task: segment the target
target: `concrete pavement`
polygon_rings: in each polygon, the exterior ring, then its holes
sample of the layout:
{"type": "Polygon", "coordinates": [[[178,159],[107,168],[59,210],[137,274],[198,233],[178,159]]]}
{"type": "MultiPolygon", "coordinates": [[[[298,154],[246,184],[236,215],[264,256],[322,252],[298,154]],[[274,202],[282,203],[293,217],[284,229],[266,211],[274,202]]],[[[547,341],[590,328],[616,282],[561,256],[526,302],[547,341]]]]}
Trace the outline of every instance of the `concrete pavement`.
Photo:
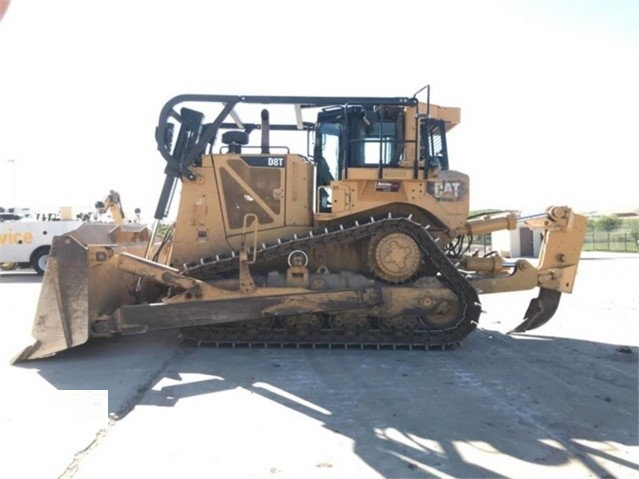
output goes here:
{"type": "MultiPolygon", "coordinates": [[[[9,454],[0,464],[1,477],[155,477],[355,478],[398,477],[635,477],[639,476],[637,334],[639,303],[632,275],[639,265],[639,256],[588,254],[581,263],[574,295],[564,295],[557,314],[547,325],[529,334],[513,336],[503,334],[519,322],[534,292],[482,296],[481,327],[458,348],[445,351],[428,351],[195,348],[180,342],[172,331],[94,341],[45,360],[0,366],[0,380],[5,386],[0,405],[0,440],[9,454]]],[[[39,288],[38,278],[27,274],[0,275],[0,290],[5,328],[0,340],[0,351],[7,361],[30,341],[29,332],[39,288]]]]}

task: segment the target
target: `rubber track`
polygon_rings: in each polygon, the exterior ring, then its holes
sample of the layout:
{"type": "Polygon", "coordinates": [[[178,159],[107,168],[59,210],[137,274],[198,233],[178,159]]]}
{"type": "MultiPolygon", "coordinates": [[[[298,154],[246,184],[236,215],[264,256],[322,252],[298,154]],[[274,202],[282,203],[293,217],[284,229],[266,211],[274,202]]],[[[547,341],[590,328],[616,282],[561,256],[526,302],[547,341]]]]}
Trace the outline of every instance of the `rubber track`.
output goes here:
{"type": "MultiPolygon", "coordinates": [[[[438,274],[437,278],[458,296],[461,314],[455,325],[445,329],[419,329],[414,331],[394,332],[384,331],[372,325],[368,331],[357,335],[347,336],[338,331],[331,329],[326,325],[319,331],[303,336],[290,332],[276,323],[273,329],[261,330],[244,326],[235,327],[231,325],[181,328],[183,336],[198,343],[211,343],[216,345],[274,347],[367,347],[380,348],[444,347],[457,344],[475,329],[481,312],[481,308],[476,290],[437,245],[424,226],[407,218],[388,218],[375,220],[371,218],[369,223],[363,224],[356,223],[349,227],[340,226],[337,230],[310,231],[307,237],[288,239],[282,239],[271,245],[264,245],[256,251],[256,263],[286,257],[295,250],[308,250],[326,245],[347,244],[384,232],[402,232],[412,237],[419,246],[425,259],[431,262],[438,274]]],[[[203,258],[198,262],[186,264],[184,274],[204,280],[212,278],[217,274],[239,270],[239,257],[234,253],[229,255],[203,258]]]]}

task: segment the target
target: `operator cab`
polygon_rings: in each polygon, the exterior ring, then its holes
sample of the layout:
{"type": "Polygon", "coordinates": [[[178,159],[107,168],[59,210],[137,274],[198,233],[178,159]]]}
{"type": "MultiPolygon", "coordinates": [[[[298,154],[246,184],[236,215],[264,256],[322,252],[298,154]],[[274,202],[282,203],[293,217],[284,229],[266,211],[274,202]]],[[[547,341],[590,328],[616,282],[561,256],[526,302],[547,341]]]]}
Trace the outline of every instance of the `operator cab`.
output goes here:
{"type": "MultiPolygon", "coordinates": [[[[406,125],[415,120],[408,117],[407,112],[414,112],[413,108],[380,105],[380,106],[359,106],[336,108],[323,111],[318,114],[315,135],[314,157],[318,167],[317,178],[317,187],[329,185],[331,181],[347,179],[347,168],[377,168],[381,179],[385,168],[414,168],[417,161],[416,176],[418,170],[437,168],[445,171],[449,168],[446,138],[446,126],[444,120],[429,118],[418,118],[420,144],[417,149],[418,155],[415,159],[415,141],[410,132],[415,130],[415,125],[406,125]]],[[[427,172],[421,176],[427,177],[427,172]]]]}

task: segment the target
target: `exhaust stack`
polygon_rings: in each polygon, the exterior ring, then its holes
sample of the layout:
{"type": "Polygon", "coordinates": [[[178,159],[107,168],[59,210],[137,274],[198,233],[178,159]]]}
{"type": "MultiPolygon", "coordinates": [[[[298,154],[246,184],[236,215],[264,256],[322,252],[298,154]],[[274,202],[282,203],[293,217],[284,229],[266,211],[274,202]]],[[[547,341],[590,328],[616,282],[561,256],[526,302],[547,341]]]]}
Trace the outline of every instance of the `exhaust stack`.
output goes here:
{"type": "Polygon", "coordinates": [[[270,132],[269,113],[267,109],[263,109],[261,112],[261,154],[270,154],[270,132]]]}

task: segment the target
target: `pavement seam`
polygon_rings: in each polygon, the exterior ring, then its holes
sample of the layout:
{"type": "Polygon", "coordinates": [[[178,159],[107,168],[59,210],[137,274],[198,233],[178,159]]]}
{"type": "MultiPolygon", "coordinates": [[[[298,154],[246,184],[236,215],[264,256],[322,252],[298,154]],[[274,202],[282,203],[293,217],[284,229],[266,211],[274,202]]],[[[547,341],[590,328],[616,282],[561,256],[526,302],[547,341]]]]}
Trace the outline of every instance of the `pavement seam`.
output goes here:
{"type": "Polygon", "coordinates": [[[98,447],[102,440],[107,436],[109,432],[120,420],[125,418],[135,407],[152,386],[154,385],[173,360],[177,359],[185,355],[187,351],[185,348],[179,346],[174,349],[172,354],[154,371],[150,375],[144,383],[136,389],[134,394],[124,401],[119,410],[111,415],[106,426],[98,431],[94,439],[83,449],[74,454],[72,461],[57,479],[72,479],[79,470],[82,460],[98,447]]]}

